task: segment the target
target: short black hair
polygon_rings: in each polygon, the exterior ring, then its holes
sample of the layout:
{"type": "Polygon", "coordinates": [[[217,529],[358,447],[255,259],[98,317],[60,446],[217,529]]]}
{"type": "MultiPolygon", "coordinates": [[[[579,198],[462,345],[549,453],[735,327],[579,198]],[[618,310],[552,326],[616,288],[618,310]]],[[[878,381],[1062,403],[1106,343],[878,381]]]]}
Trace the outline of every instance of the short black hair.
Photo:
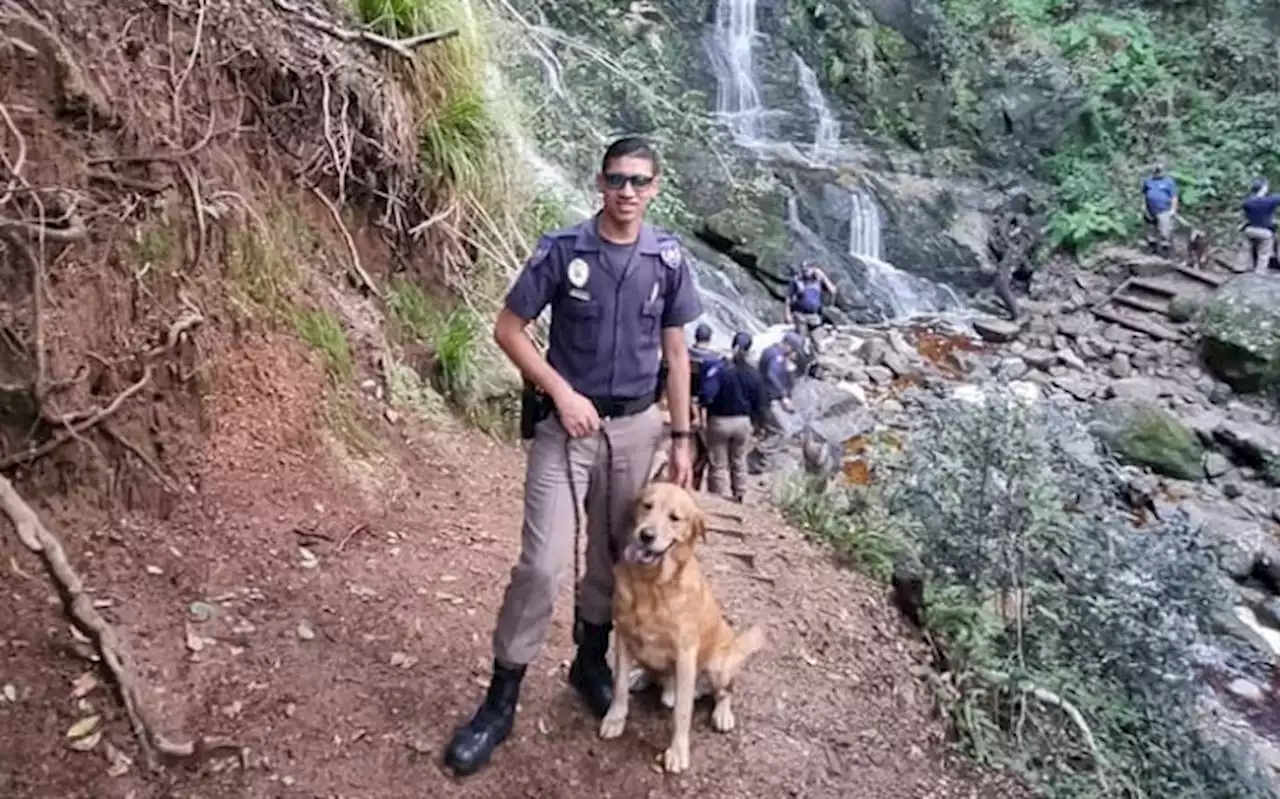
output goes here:
{"type": "Polygon", "coordinates": [[[661,173],[661,163],[656,150],[648,140],[642,137],[623,137],[612,142],[604,153],[601,163],[601,173],[606,172],[610,163],[616,159],[627,157],[639,158],[650,161],[655,176],[661,173]]]}

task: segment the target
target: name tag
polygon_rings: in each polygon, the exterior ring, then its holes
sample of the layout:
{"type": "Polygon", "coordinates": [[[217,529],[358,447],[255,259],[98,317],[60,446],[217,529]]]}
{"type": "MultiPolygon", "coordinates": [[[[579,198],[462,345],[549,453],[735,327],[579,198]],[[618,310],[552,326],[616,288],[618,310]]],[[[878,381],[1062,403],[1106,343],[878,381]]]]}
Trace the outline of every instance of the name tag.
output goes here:
{"type": "Polygon", "coordinates": [[[569,289],[568,296],[573,299],[585,302],[589,302],[591,299],[591,295],[588,291],[574,288],[576,289],[569,289]]]}

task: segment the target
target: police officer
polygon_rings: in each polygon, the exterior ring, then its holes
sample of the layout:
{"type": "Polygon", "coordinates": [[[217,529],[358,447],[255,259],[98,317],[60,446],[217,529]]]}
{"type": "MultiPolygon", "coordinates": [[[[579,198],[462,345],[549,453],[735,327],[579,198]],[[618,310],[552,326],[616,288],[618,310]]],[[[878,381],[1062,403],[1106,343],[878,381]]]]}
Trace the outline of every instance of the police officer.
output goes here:
{"type": "Polygon", "coordinates": [[[806,261],[800,271],[792,279],[784,312],[786,323],[795,325],[798,332],[808,335],[822,325],[823,293],[824,288],[834,296],[836,287],[819,267],[811,261],[806,261]]]}
{"type": "MultiPolygon", "coordinates": [[[[691,397],[696,401],[700,394],[700,386],[704,375],[708,367],[723,360],[721,355],[711,347],[712,329],[707,323],[700,323],[695,330],[695,344],[689,349],[691,377],[691,397]]],[[[695,407],[693,415],[693,426],[695,434],[695,451],[692,470],[691,485],[695,490],[701,490],[703,477],[709,466],[710,462],[705,423],[702,414],[695,407]]]]}
{"type": "Polygon", "coordinates": [[[575,529],[581,520],[579,503],[585,501],[587,545],[585,579],[576,591],[574,637],[578,647],[569,678],[592,712],[602,718],[612,701],[612,677],[606,659],[611,623],[614,559],[632,504],[647,478],[663,436],[663,421],[654,401],[660,355],[669,363],[667,393],[673,425],[669,472],[676,483],[689,484],[690,368],[683,327],[702,313],[693,276],[677,237],[643,223],[645,210],[658,191],[660,168],[657,154],[644,139],[624,137],[606,149],[597,183],[603,199],[602,212],[576,226],[544,235],[511,288],[495,325],[495,340],[524,375],[547,397],[547,416],[538,422],[528,457],[520,557],[512,571],[493,636],[493,674],[484,700],[469,721],[455,732],[444,761],[460,775],[480,769],[512,730],[522,677],[546,639],[561,578],[577,558],[575,529]],[[549,304],[552,312],[547,360],[543,359],[524,329],[549,304]]]}
{"type": "Polygon", "coordinates": [[[712,494],[723,494],[727,482],[735,501],[740,503],[744,500],[747,474],[746,456],[754,422],[762,421],[766,413],[765,392],[758,373],[747,359],[752,342],[751,336],[745,332],[737,332],[732,343],[732,357],[731,361],[718,360],[708,365],[701,380],[699,400],[706,414],[706,434],[710,457],[708,489],[712,494]]]}
{"type": "Polygon", "coordinates": [[[781,426],[777,418],[777,408],[790,412],[794,411],[791,396],[794,384],[789,365],[802,350],[804,343],[800,335],[793,331],[788,331],[779,342],[764,349],[761,354],[759,362],[759,372],[762,378],[765,392],[765,398],[769,405],[765,427],[770,433],[781,433],[781,426]]]}

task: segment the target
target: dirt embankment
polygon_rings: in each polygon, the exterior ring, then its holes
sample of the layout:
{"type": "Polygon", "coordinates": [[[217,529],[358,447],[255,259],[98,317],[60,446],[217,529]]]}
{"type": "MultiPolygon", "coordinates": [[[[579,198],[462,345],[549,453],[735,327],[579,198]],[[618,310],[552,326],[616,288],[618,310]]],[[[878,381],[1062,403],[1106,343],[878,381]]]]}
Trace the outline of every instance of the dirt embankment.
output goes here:
{"type": "Polygon", "coordinates": [[[7,532],[0,537],[0,792],[15,797],[518,796],[813,796],[1009,796],[951,759],[898,623],[874,588],[837,570],[766,511],[746,511],[747,538],[720,537],[707,552],[732,617],[765,621],[772,643],[744,685],[740,732],[724,739],[699,726],[693,775],[670,782],[650,766],[667,728],[660,713],[638,712],[635,731],[605,747],[563,684],[568,608],[562,608],[548,652],[531,674],[517,734],[488,773],[459,786],[440,771],[435,753],[478,696],[486,668],[488,628],[514,551],[520,510],[521,452],[441,422],[388,412],[379,383],[389,352],[380,296],[391,272],[408,270],[428,286],[439,280],[436,263],[465,249],[437,228],[412,237],[437,202],[417,166],[414,97],[396,82],[402,56],[380,45],[341,39],[324,4],[217,0],[31,3],[0,0],[0,410],[0,468],[67,550],[68,562],[86,581],[85,603],[121,633],[148,723],[169,741],[230,744],[149,772],[134,728],[93,648],[73,635],[39,559],[7,532]],[[68,728],[96,715],[95,734],[68,739],[68,728]]]}

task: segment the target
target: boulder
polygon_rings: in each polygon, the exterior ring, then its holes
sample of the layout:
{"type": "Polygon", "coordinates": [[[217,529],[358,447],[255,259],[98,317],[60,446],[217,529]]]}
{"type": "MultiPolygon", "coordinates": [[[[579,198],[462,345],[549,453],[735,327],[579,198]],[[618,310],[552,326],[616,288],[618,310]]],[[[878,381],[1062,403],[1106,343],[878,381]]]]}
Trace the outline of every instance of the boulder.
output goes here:
{"type": "Polygon", "coordinates": [[[1280,377],[1280,282],[1263,275],[1248,274],[1234,278],[1221,288],[1206,303],[1200,322],[1203,358],[1210,371],[1237,391],[1252,392],[1260,390],[1280,377]]]}
{"type": "Polygon", "coordinates": [[[1186,294],[1178,294],[1171,299],[1167,307],[1166,314],[1170,320],[1176,323],[1188,322],[1194,319],[1203,306],[1201,298],[1186,294]]]}
{"type": "Polygon", "coordinates": [[[1170,413],[1152,405],[1139,402],[1111,402],[1099,409],[1096,421],[1091,429],[1110,446],[1121,459],[1133,464],[1146,467],[1160,474],[1184,480],[1199,480],[1203,475],[1203,447],[1195,434],[1170,413]]]}
{"type": "Polygon", "coordinates": [[[1280,485],[1280,433],[1269,426],[1234,420],[1221,420],[1212,430],[1213,438],[1226,447],[1237,462],[1256,468],[1261,477],[1271,485],[1280,485]]]}
{"type": "Polygon", "coordinates": [[[1254,573],[1255,569],[1268,563],[1273,551],[1267,531],[1258,522],[1237,517],[1233,508],[1185,501],[1177,508],[1186,512],[1191,523],[1201,528],[1221,570],[1233,579],[1242,582],[1249,579],[1254,573]]]}
{"type": "Polygon", "coordinates": [[[1172,393],[1172,387],[1159,379],[1136,376],[1118,380],[1110,386],[1110,395],[1118,399],[1154,403],[1159,399],[1172,393]]]}
{"type": "Polygon", "coordinates": [[[973,320],[973,327],[983,340],[995,343],[1003,343],[1013,341],[1021,331],[1021,326],[1017,323],[992,317],[980,317],[973,320]]]}
{"type": "Polygon", "coordinates": [[[1044,371],[1048,371],[1057,361],[1057,356],[1046,349],[1038,348],[1033,348],[1026,351],[1021,357],[1031,367],[1044,371]]]}

